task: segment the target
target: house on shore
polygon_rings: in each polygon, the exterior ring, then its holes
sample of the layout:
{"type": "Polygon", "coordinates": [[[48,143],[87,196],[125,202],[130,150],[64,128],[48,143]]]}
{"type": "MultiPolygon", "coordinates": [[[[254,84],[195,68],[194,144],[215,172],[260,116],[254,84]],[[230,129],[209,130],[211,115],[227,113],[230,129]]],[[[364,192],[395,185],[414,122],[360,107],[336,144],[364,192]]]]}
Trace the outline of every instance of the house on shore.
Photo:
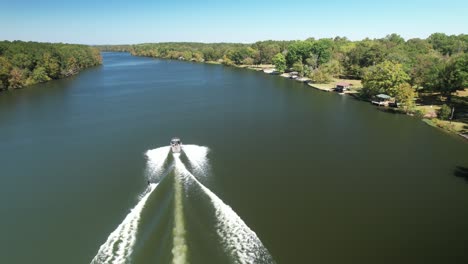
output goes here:
{"type": "Polygon", "coordinates": [[[335,91],[340,93],[344,93],[345,91],[349,91],[351,87],[352,85],[353,87],[353,84],[345,82],[338,82],[340,83],[336,83],[335,91]]]}

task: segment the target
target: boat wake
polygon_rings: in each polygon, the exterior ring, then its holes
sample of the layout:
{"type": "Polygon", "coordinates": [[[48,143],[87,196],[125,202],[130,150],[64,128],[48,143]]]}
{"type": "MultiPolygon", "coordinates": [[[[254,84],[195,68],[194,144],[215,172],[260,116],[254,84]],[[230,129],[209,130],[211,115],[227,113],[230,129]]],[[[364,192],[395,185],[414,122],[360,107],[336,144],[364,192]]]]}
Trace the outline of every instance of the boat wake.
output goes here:
{"type": "Polygon", "coordinates": [[[162,147],[150,150],[148,150],[145,154],[147,158],[147,164],[146,173],[147,179],[151,182],[155,182],[159,181],[162,175],[164,175],[165,168],[165,164],[169,154],[170,148],[169,146],[165,147],[162,147]]]}
{"type": "MultiPolygon", "coordinates": [[[[125,218],[123,222],[111,233],[104,244],[99,248],[98,252],[91,262],[92,264],[109,263],[127,263],[131,256],[137,235],[138,227],[142,212],[149,197],[159,184],[151,183],[148,187],[139,197],[139,201],[136,205],[125,218]]],[[[161,147],[147,152],[146,155],[148,159],[147,163],[147,173],[148,179],[153,181],[159,178],[161,174],[169,152],[170,147],[161,147]]]]}
{"type": "Polygon", "coordinates": [[[112,232],[105,243],[100,248],[96,256],[91,262],[92,264],[105,263],[127,263],[131,255],[133,247],[135,243],[137,235],[137,230],[141,214],[147,200],[150,195],[154,190],[158,184],[150,184],[147,190],[138,203],[130,212],[116,230],[112,232]]]}
{"type": "Polygon", "coordinates": [[[183,148],[184,152],[186,155],[194,174],[197,176],[202,177],[206,177],[211,174],[210,173],[211,168],[210,170],[209,162],[207,157],[208,151],[209,153],[209,148],[201,146],[195,145],[184,145],[183,148]]]}
{"type": "MultiPolygon", "coordinates": [[[[218,238],[222,245],[223,250],[233,259],[234,263],[274,263],[273,259],[258,237],[235,212],[210,190],[197,180],[192,173],[191,174],[177,156],[175,162],[176,170],[178,170],[183,181],[188,189],[194,184],[202,190],[204,194],[208,197],[215,209],[216,215],[216,231],[218,238]]],[[[204,161],[202,155],[198,155],[197,159],[198,164],[206,164],[206,158],[204,161]]],[[[197,160],[195,158],[189,159],[191,161],[197,160]]],[[[188,157],[190,155],[186,153],[188,157]]]]}
{"type": "MultiPolygon", "coordinates": [[[[146,155],[148,159],[146,174],[149,182],[159,182],[168,175],[174,175],[174,211],[172,235],[172,263],[177,264],[189,263],[189,245],[186,236],[187,232],[184,213],[184,199],[193,187],[200,191],[213,209],[215,224],[213,233],[217,239],[219,247],[233,263],[274,263],[273,259],[258,237],[235,212],[210,190],[201,183],[194,175],[201,176],[206,176],[210,169],[209,163],[207,158],[208,148],[195,145],[183,145],[182,151],[185,155],[193,172],[189,171],[181,159],[181,153],[173,153],[173,162],[169,162],[170,147],[163,147],[147,151],[146,155]]],[[[147,201],[159,184],[151,183],[145,191],[140,196],[140,200],[125,218],[123,222],[110,234],[106,241],[100,248],[91,263],[127,263],[132,262],[132,255],[137,237],[141,215],[147,201]]],[[[163,192],[166,187],[162,187],[163,192]]]]}

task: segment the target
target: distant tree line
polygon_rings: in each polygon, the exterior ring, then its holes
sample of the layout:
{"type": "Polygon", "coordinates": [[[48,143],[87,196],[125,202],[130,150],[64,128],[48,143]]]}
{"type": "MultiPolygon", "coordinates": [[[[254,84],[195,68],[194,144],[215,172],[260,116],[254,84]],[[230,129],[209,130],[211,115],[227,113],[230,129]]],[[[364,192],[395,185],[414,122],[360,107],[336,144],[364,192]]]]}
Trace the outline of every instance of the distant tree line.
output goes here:
{"type": "Polygon", "coordinates": [[[85,68],[98,65],[102,63],[102,59],[99,50],[85,45],[67,44],[57,43],[59,44],[31,42],[13,41],[0,41],[0,90],[17,89],[22,87],[55,79],[58,79],[76,74],[81,70],[85,68]]]}
{"type": "Polygon", "coordinates": [[[468,87],[467,81],[468,61],[467,53],[468,47],[468,34],[448,35],[441,33],[434,33],[426,39],[413,38],[405,41],[402,37],[396,34],[392,34],[380,39],[366,39],[359,41],[351,41],[344,37],[336,37],[332,39],[309,39],[302,41],[262,41],[251,44],[219,43],[212,44],[196,43],[163,43],[111,46],[100,46],[101,50],[118,51],[128,51],[134,55],[202,62],[212,61],[232,65],[274,64],[276,69],[281,72],[288,71],[297,71],[300,75],[308,77],[314,82],[320,83],[328,82],[334,78],[342,78],[361,79],[364,87],[363,92],[367,96],[383,93],[408,99],[413,92],[421,90],[426,91],[439,92],[449,100],[453,92],[468,87]]]}

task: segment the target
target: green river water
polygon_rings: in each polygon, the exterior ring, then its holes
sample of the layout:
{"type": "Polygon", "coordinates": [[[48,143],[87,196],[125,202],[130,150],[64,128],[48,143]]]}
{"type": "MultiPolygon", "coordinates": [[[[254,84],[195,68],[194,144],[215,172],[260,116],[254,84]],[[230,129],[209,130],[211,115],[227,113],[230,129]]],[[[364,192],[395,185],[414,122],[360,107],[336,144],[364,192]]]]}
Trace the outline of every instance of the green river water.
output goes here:
{"type": "Polygon", "coordinates": [[[237,68],[137,57],[124,53],[103,53],[104,66],[89,69],[72,78],[47,83],[0,95],[0,263],[203,263],[468,263],[468,144],[458,137],[449,135],[408,116],[385,113],[368,104],[345,96],[317,91],[303,84],[279,77],[237,68]],[[169,141],[174,135],[182,138],[184,152],[179,155],[169,153],[169,141]]]}

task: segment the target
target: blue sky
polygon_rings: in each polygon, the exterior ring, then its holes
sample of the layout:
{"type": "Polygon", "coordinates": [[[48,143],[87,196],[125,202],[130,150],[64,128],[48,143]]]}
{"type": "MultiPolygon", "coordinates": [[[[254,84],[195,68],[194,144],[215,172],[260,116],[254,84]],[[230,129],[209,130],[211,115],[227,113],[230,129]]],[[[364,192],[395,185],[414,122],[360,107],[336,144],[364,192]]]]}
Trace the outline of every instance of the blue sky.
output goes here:
{"type": "Polygon", "coordinates": [[[183,0],[138,0],[130,1],[116,0],[112,1],[92,0],[73,1],[61,0],[0,0],[0,40],[28,40],[46,42],[58,42],[92,44],[129,44],[151,42],[180,41],[213,42],[242,42],[246,43],[269,39],[284,40],[345,36],[353,40],[362,39],[366,37],[379,38],[391,33],[397,33],[406,38],[420,37],[424,38],[435,32],[454,34],[468,33],[468,1],[454,0],[437,1],[431,0],[396,0],[390,1],[350,0],[320,1],[288,0],[284,1],[272,0],[195,1],[183,0]]]}

